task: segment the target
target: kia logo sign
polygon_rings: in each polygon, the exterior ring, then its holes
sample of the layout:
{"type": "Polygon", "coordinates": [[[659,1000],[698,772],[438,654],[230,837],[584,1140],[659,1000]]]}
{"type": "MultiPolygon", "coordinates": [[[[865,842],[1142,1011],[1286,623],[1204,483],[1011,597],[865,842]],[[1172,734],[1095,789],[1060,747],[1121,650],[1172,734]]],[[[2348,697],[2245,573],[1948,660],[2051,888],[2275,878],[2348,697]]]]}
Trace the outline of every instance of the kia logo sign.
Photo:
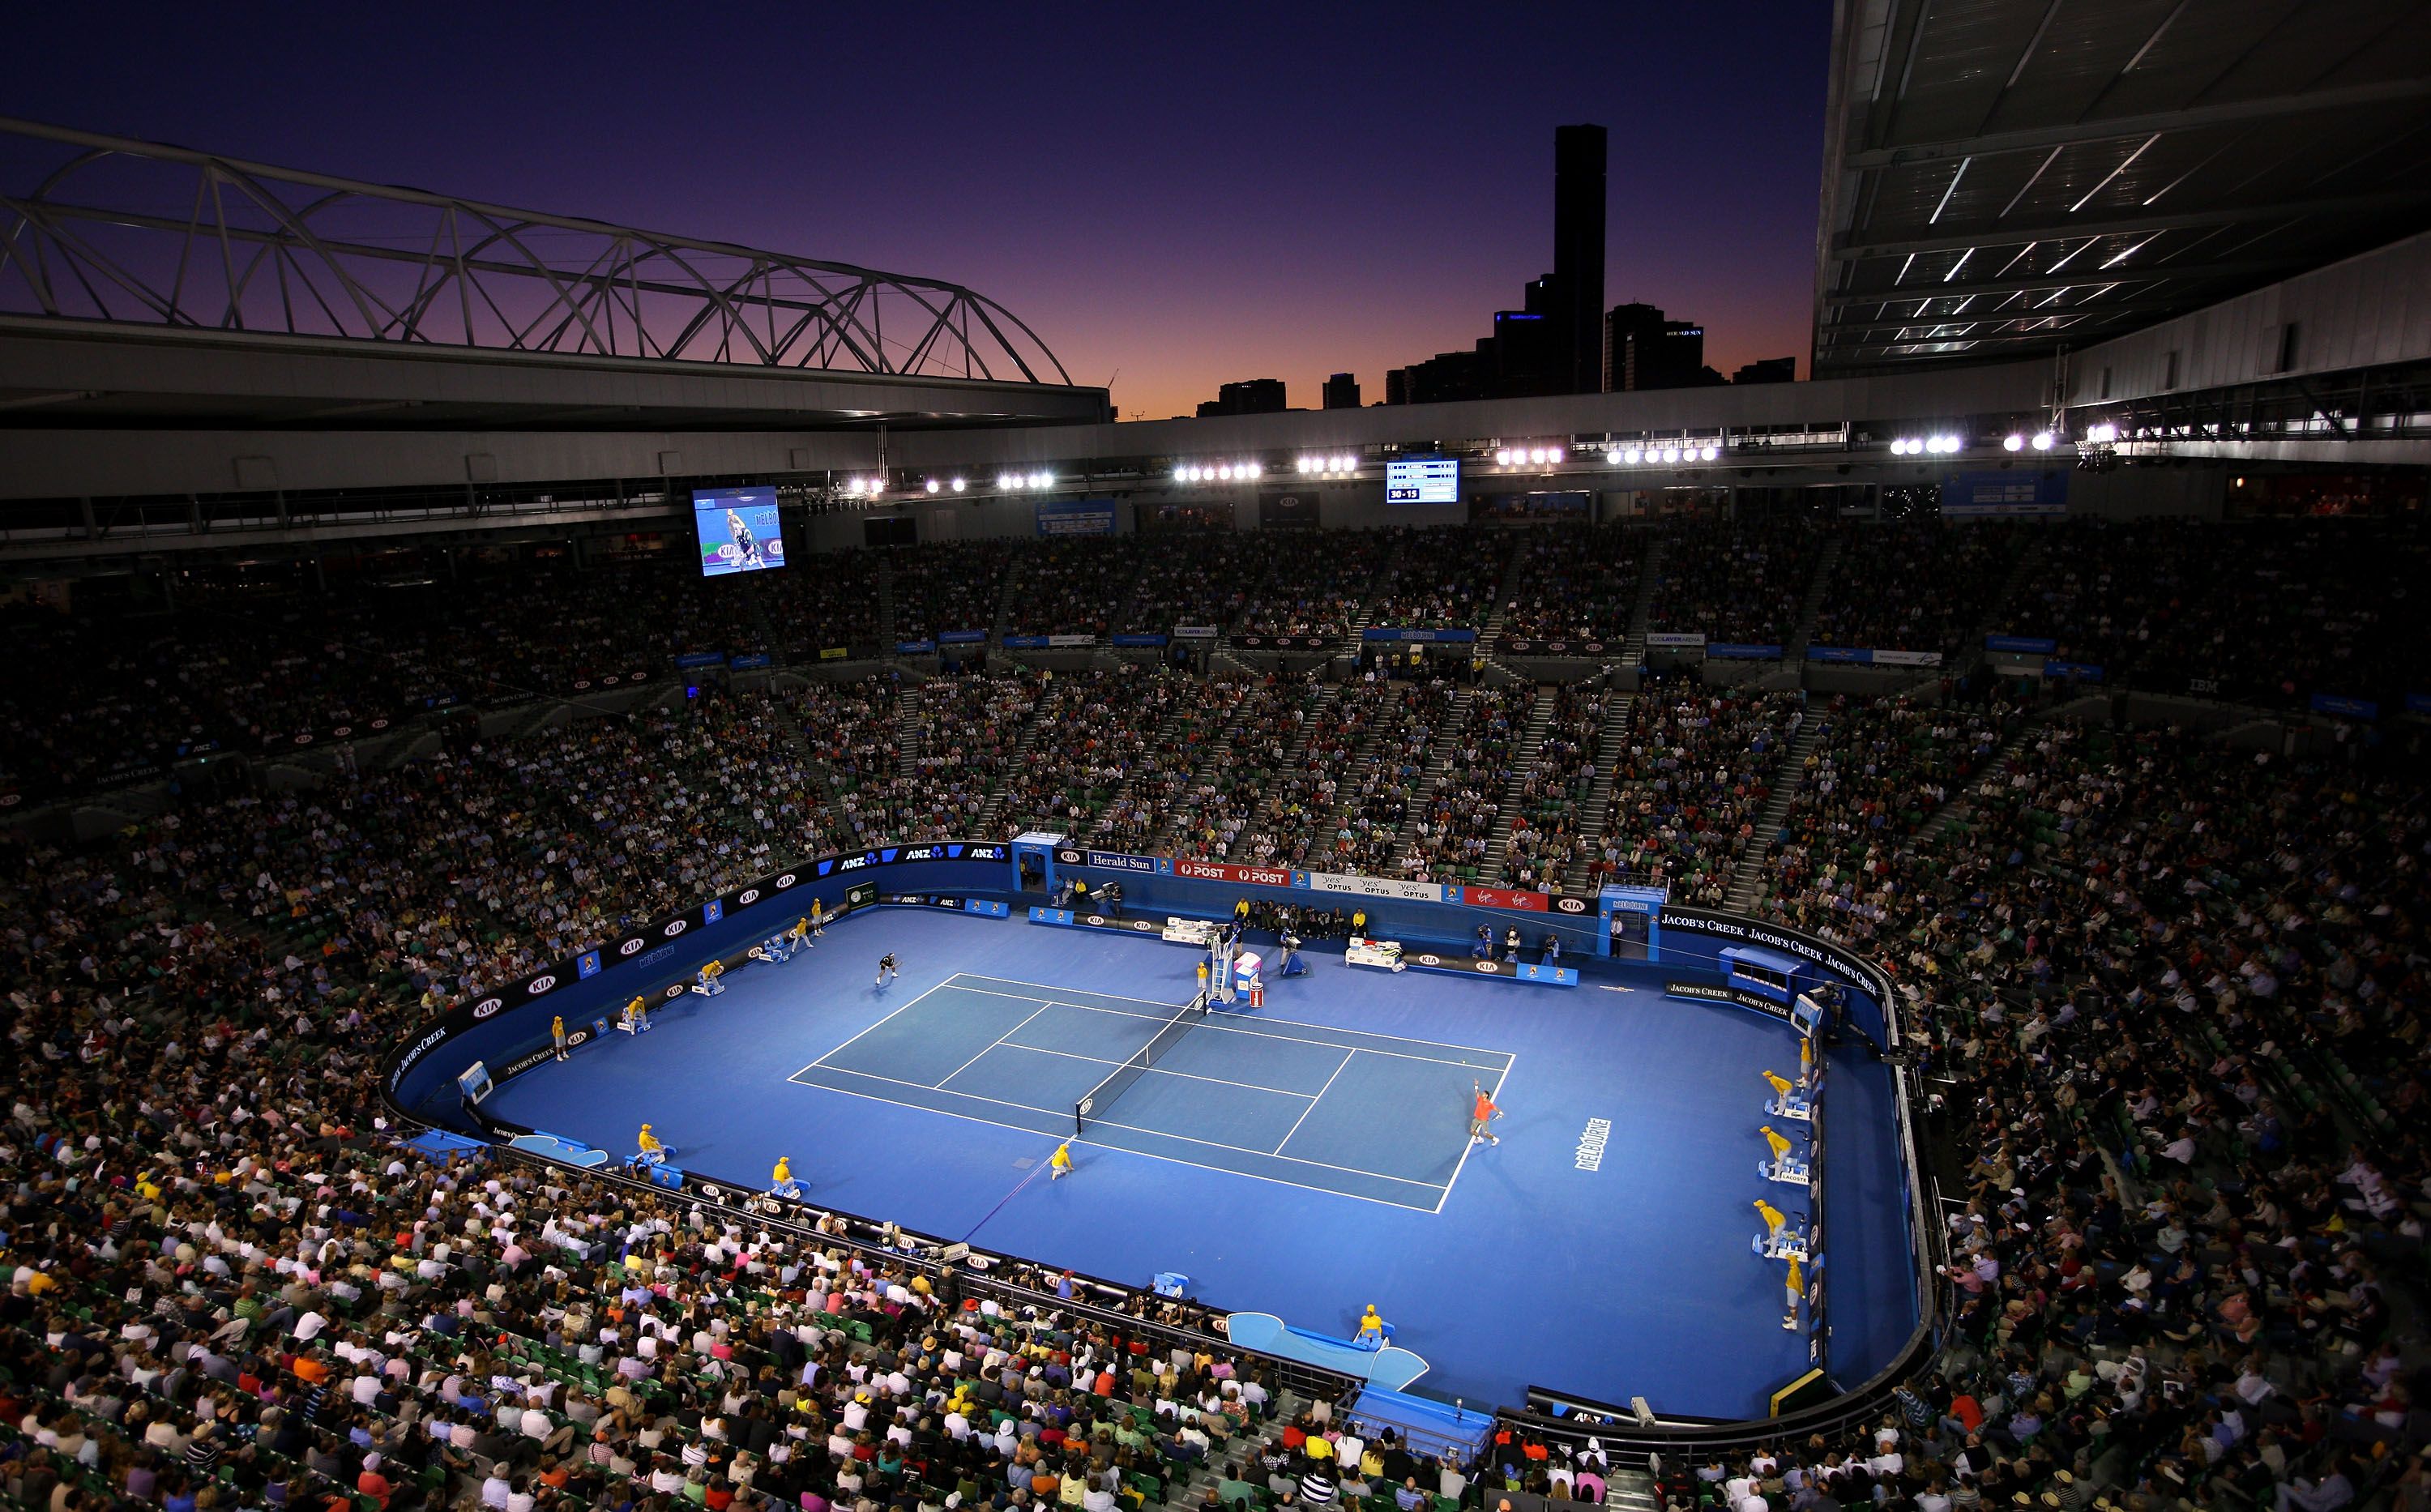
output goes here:
{"type": "Polygon", "coordinates": [[[559,980],[553,975],[544,975],[534,979],[526,985],[528,995],[536,997],[553,989],[559,980]]]}
{"type": "Polygon", "coordinates": [[[737,900],[738,906],[747,906],[756,901],[762,896],[759,890],[755,888],[746,890],[738,896],[737,900]]]}
{"type": "Polygon", "coordinates": [[[1421,954],[1417,958],[1419,964],[1432,966],[1442,965],[1441,957],[1432,954],[1421,954]]]}
{"type": "Polygon", "coordinates": [[[629,957],[641,949],[646,942],[643,938],[633,937],[621,942],[618,947],[620,956],[629,957]]]}
{"type": "Polygon", "coordinates": [[[662,995],[665,1000],[672,1000],[681,998],[687,989],[680,983],[675,983],[665,988],[662,995]]]}
{"type": "Polygon", "coordinates": [[[298,747],[307,746],[312,743],[315,738],[310,732],[297,734],[293,739],[293,743],[298,747]]]}
{"type": "Polygon", "coordinates": [[[788,873],[778,878],[774,885],[780,890],[788,888],[796,883],[796,878],[795,874],[788,873]]]}
{"type": "Polygon", "coordinates": [[[1564,897],[1555,900],[1554,905],[1560,911],[1572,914],[1584,914],[1586,910],[1586,905],[1584,899],[1572,897],[1564,897]]]}
{"type": "Polygon", "coordinates": [[[574,682],[573,686],[577,692],[588,691],[593,685],[590,680],[578,680],[574,682]]]}
{"type": "Polygon", "coordinates": [[[1103,916],[1095,915],[1085,916],[1084,922],[1096,926],[1103,926],[1107,921],[1103,916]]]}
{"type": "Polygon", "coordinates": [[[590,1037],[590,1032],[586,1030],[577,1030],[568,1034],[567,1043],[569,1047],[576,1047],[587,1042],[590,1037]]]}
{"type": "Polygon", "coordinates": [[[474,1006],[472,1013],[476,1018],[485,1018],[495,1014],[502,1005],[502,1000],[495,997],[484,1000],[474,1006]]]}
{"type": "Polygon", "coordinates": [[[1474,963],[1474,968],[1482,973],[1492,974],[1497,970],[1496,964],[1490,961],[1480,960],[1474,963]]]}
{"type": "Polygon", "coordinates": [[[343,739],[350,737],[353,732],[352,726],[340,726],[333,729],[330,732],[333,737],[343,739]]]}
{"type": "Polygon", "coordinates": [[[689,919],[678,918],[669,921],[663,928],[662,932],[664,936],[671,938],[680,934],[689,927],[689,919]]]}
{"type": "Polygon", "coordinates": [[[1076,865],[1081,863],[1082,859],[1081,854],[1075,850],[1066,849],[1058,852],[1058,859],[1062,862],[1068,865],[1076,865]]]}

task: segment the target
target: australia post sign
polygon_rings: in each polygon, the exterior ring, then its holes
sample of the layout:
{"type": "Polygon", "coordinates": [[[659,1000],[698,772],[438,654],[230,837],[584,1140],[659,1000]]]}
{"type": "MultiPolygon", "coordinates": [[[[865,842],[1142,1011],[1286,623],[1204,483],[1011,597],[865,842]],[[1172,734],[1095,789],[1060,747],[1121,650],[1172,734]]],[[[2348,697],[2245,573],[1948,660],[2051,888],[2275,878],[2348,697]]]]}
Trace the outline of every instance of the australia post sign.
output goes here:
{"type": "Polygon", "coordinates": [[[1172,873],[1178,877],[1210,880],[1233,883],[1277,887],[1295,886],[1295,873],[1290,867],[1249,865],[1198,861],[1175,860],[1172,873]]]}

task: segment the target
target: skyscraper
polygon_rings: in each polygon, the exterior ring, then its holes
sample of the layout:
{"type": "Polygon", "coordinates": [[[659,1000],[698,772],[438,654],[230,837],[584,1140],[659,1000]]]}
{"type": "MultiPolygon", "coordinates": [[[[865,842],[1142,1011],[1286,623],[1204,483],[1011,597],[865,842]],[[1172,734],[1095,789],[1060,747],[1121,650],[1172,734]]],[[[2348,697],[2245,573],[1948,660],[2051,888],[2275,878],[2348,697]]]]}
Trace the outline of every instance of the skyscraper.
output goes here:
{"type": "Polygon", "coordinates": [[[1562,327],[1556,347],[1568,359],[1555,392],[1599,392],[1604,386],[1603,304],[1606,243],[1606,128],[1597,125],[1558,126],[1555,136],[1554,252],[1552,314],[1562,327]]]}
{"type": "Polygon", "coordinates": [[[1329,377],[1322,386],[1322,407],[1328,410],[1359,408],[1361,401],[1360,386],[1354,375],[1350,373],[1338,373],[1329,377]]]}
{"type": "Polygon", "coordinates": [[[1196,412],[1199,418],[1228,415],[1282,412],[1286,409],[1285,385],[1281,379],[1262,378],[1221,384],[1216,399],[1200,402],[1196,412]]]}

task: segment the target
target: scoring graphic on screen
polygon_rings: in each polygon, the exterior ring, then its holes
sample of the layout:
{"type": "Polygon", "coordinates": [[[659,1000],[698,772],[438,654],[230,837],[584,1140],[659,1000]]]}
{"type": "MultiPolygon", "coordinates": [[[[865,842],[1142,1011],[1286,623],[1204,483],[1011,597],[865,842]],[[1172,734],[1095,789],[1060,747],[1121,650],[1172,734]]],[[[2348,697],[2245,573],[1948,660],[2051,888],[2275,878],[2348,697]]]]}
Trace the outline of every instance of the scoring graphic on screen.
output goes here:
{"type": "Polygon", "coordinates": [[[1459,500],[1459,464],[1456,458],[1424,458],[1388,461],[1386,471],[1386,502],[1420,504],[1453,503],[1459,500]]]}
{"type": "Polygon", "coordinates": [[[695,490],[693,496],[702,574],[711,576],[769,569],[783,566],[783,546],[774,488],[695,490]]]}

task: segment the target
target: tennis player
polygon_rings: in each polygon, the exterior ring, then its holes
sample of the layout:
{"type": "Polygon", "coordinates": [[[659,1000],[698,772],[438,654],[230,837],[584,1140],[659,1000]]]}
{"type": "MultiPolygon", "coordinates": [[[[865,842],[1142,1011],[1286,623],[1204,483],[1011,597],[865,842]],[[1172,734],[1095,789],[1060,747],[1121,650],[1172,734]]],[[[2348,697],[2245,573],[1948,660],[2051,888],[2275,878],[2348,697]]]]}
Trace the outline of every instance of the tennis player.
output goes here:
{"type": "Polygon", "coordinates": [[[881,987],[899,975],[896,954],[890,951],[882,955],[878,967],[877,985],[881,987]]]}
{"type": "Polygon", "coordinates": [[[1481,1139],[1499,1147],[1499,1138],[1491,1134],[1488,1126],[1491,1121],[1502,1116],[1502,1111],[1482,1088],[1482,1084],[1473,1080],[1472,1086],[1474,1098],[1469,1132],[1472,1144],[1481,1139]]]}

